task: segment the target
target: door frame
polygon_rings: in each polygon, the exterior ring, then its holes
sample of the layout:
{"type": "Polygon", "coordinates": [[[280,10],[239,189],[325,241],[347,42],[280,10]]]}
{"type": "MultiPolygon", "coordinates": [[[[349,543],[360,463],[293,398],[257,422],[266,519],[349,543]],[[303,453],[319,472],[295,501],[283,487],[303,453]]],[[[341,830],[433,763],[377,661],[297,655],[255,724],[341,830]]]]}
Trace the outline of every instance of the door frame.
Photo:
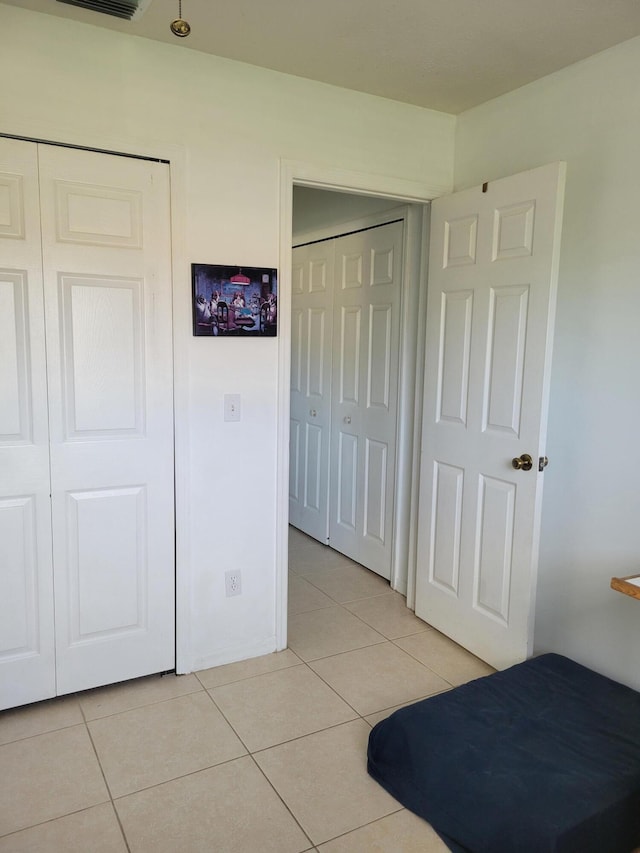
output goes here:
{"type": "MultiPolygon", "coordinates": [[[[278,651],[286,648],[287,640],[290,377],[291,355],[291,287],[293,208],[293,185],[378,197],[412,205],[427,205],[431,200],[452,190],[452,185],[429,185],[383,175],[357,172],[298,161],[280,160],[280,204],[278,377],[276,487],[276,551],[275,616],[276,644],[278,651]]],[[[426,317],[426,288],[419,285],[426,280],[428,239],[428,208],[421,216],[410,206],[406,221],[404,280],[409,284],[403,290],[402,302],[396,475],[394,508],[391,586],[407,594],[407,604],[413,607],[415,584],[415,561],[417,534],[417,509],[426,317]],[[418,310],[412,310],[412,295],[418,310]]]]}

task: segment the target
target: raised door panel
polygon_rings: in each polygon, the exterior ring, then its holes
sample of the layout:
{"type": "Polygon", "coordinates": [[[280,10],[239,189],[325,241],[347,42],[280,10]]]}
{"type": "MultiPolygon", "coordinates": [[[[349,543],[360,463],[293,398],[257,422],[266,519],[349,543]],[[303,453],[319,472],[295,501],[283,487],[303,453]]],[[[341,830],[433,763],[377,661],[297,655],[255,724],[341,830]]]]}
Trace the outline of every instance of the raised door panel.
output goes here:
{"type": "Polygon", "coordinates": [[[147,631],[147,620],[149,608],[147,576],[151,568],[148,563],[147,550],[148,529],[147,490],[143,486],[67,493],[68,563],[66,567],[71,598],[69,606],[69,642],[71,647],[147,631]]]}
{"type": "Polygon", "coordinates": [[[291,322],[291,392],[299,394],[303,391],[302,378],[302,372],[304,360],[304,355],[302,351],[305,336],[303,332],[304,312],[301,308],[292,309],[291,322]]]}
{"type": "Polygon", "coordinates": [[[520,430],[529,289],[527,285],[510,285],[491,289],[489,307],[489,325],[487,355],[487,366],[485,381],[484,429],[508,433],[517,438],[520,430]]]}
{"type": "Polygon", "coordinates": [[[307,311],[307,321],[306,340],[307,344],[306,363],[307,367],[306,376],[306,391],[307,399],[312,403],[320,403],[330,391],[328,384],[330,380],[327,374],[327,354],[326,350],[327,342],[326,327],[328,323],[327,308],[323,307],[309,307],[307,311]]]}
{"type": "MultiPolygon", "coordinates": [[[[23,158],[28,159],[30,154],[25,155],[18,151],[18,147],[26,144],[3,139],[3,161],[7,166],[0,173],[0,237],[5,237],[17,239],[24,239],[26,235],[25,215],[24,178],[22,174],[13,174],[9,169],[21,170],[23,158]]],[[[27,175],[27,180],[34,175],[27,175]]]]}
{"type": "Polygon", "coordinates": [[[162,164],[43,146],[40,152],[43,247],[48,342],[58,693],[65,693],[173,668],[175,661],[172,352],[168,166],[162,164]]]}
{"type": "Polygon", "coordinates": [[[367,405],[369,409],[374,408],[384,409],[388,413],[391,401],[391,388],[393,378],[391,372],[393,361],[393,306],[389,304],[370,306],[369,311],[369,344],[367,358],[367,405]]]}
{"type": "Polygon", "coordinates": [[[514,513],[516,488],[514,484],[483,475],[480,481],[478,523],[477,533],[478,537],[477,554],[474,575],[474,607],[488,617],[496,621],[506,628],[509,624],[509,597],[512,573],[512,556],[514,533],[514,513]]]}
{"type": "Polygon", "coordinates": [[[0,576],[2,611],[0,622],[0,655],[2,659],[13,658],[26,658],[39,654],[39,636],[38,561],[34,546],[36,541],[34,503],[33,495],[0,500],[0,564],[3,570],[0,576]]]}
{"type": "Polygon", "coordinates": [[[361,343],[361,320],[362,308],[358,306],[343,306],[341,310],[339,351],[337,356],[338,360],[338,385],[336,392],[340,403],[357,405],[360,398],[360,365],[361,343]]]}
{"type": "Polygon", "coordinates": [[[289,511],[290,515],[289,520],[296,527],[297,515],[294,516],[292,508],[299,506],[300,500],[300,494],[299,490],[301,481],[299,468],[300,462],[301,425],[299,420],[292,418],[290,420],[290,454],[289,477],[289,501],[290,507],[289,511]]]}
{"type": "Polygon", "coordinates": [[[2,258],[0,273],[0,467],[0,709],[36,701],[55,695],[53,589],[51,541],[50,485],[41,248],[36,144],[0,138],[0,251],[2,258]]]}
{"type": "Polygon", "coordinates": [[[56,212],[56,241],[72,244],[142,249],[143,229],[143,194],[138,190],[128,190],[86,183],[54,180],[56,212]]]}
{"type": "MultiPolygon", "coordinates": [[[[303,484],[303,478],[301,473],[302,459],[302,402],[304,394],[303,383],[303,373],[305,358],[303,350],[305,339],[303,327],[305,316],[304,309],[292,305],[291,320],[291,363],[290,386],[291,415],[290,422],[289,485],[289,520],[292,525],[299,526],[302,508],[301,499],[301,491],[303,484]]],[[[297,263],[293,265],[292,287],[293,293],[292,297],[293,303],[303,291],[304,281],[304,264],[297,263]]]]}
{"type": "Polygon", "coordinates": [[[32,398],[31,379],[31,356],[29,351],[28,286],[27,270],[16,271],[5,269],[0,271],[0,398],[2,402],[0,409],[0,441],[4,444],[31,443],[33,439],[32,432],[31,405],[32,398]]]}
{"type": "Polygon", "coordinates": [[[50,516],[48,502],[42,495],[35,493],[11,497],[0,497],[0,638],[0,710],[55,696],[55,661],[53,637],[53,593],[51,581],[50,536],[50,516]]]}
{"type": "Polygon", "coordinates": [[[313,424],[306,424],[304,468],[304,509],[318,514],[321,510],[323,499],[322,489],[324,480],[322,466],[325,457],[323,445],[323,430],[313,424]]]}
{"type": "Polygon", "coordinates": [[[433,467],[433,476],[429,484],[431,491],[431,500],[433,508],[431,520],[431,548],[428,558],[427,570],[430,582],[446,593],[457,597],[459,589],[460,555],[462,515],[462,504],[464,484],[464,471],[457,467],[436,461],[433,467]]]}
{"type": "Polygon", "coordinates": [[[443,269],[460,266],[469,266],[476,263],[478,221],[478,215],[474,213],[469,216],[447,218],[443,223],[442,264],[443,269]]]}
{"type": "MultiPolygon", "coordinates": [[[[332,515],[335,514],[337,527],[342,529],[355,536],[357,532],[357,520],[358,498],[357,492],[358,458],[358,436],[345,431],[340,431],[337,437],[337,463],[336,491],[337,499],[332,504],[332,515]]],[[[335,542],[336,534],[336,527],[332,525],[332,538],[335,542]]]]}
{"type": "Polygon", "coordinates": [[[62,382],[64,397],[64,434],[66,440],[108,439],[117,436],[143,436],[145,429],[145,400],[143,380],[146,374],[144,355],[144,306],[143,280],[131,280],[61,273],[58,283],[61,324],[62,382]]]}
{"type": "Polygon", "coordinates": [[[464,290],[441,293],[438,361],[437,420],[466,425],[467,415],[469,384],[471,327],[473,309],[473,291],[464,290]]]}
{"type": "Polygon", "coordinates": [[[387,534],[386,529],[386,522],[387,516],[386,507],[388,495],[387,476],[387,460],[390,446],[385,442],[377,441],[367,438],[365,449],[364,484],[364,511],[363,534],[366,538],[374,540],[383,545],[387,534]]]}

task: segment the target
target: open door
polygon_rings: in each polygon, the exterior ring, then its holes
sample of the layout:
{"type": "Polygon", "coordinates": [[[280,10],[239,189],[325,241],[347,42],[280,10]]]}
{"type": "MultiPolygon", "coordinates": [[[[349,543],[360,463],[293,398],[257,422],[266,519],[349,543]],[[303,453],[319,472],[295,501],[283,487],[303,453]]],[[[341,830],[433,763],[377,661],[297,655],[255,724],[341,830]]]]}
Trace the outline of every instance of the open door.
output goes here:
{"type": "Polygon", "coordinates": [[[423,432],[415,614],[497,668],[505,668],[531,655],[542,491],[544,474],[548,395],[565,172],[565,164],[559,162],[436,200],[432,205],[423,432]]]}

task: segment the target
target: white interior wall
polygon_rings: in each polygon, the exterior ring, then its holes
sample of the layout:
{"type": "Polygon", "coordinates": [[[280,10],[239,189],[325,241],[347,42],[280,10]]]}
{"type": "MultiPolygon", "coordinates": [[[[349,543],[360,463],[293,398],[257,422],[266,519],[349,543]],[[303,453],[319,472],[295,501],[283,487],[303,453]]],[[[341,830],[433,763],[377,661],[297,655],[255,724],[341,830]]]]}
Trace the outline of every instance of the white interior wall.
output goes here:
{"type": "Polygon", "coordinates": [[[609,589],[610,577],[640,573],[640,491],[636,453],[640,405],[638,386],[640,296],[639,277],[640,103],[640,39],[635,39],[460,115],[456,127],[455,187],[461,188],[556,160],[567,161],[567,181],[551,391],[547,453],[550,460],[545,479],[535,640],[537,651],[556,650],[635,687],[640,687],[640,669],[637,652],[640,642],[640,602],[609,589]]]}
{"type": "Polygon", "coordinates": [[[0,87],[0,132],[50,140],[172,158],[177,447],[179,644],[183,670],[212,666],[275,649],[276,530],[275,523],[278,398],[278,372],[278,341],[191,337],[190,262],[280,266],[280,173],[283,160],[312,164],[316,169],[347,170],[444,189],[452,185],[454,117],[190,51],[183,44],[165,45],[0,4],[0,74],[7,85],[0,87]],[[223,423],[223,394],[242,394],[242,422],[223,423]],[[224,592],[224,570],[241,569],[243,595],[227,599],[224,592]]]}
{"type": "Polygon", "coordinates": [[[293,194],[293,244],[301,243],[308,239],[317,239],[318,232],[323,231],[332,235],[336,233],[334,229],[341,224],[398,207],[397,201],[371,196],[321,190],[311,187],[295,186],[293,194]]]}

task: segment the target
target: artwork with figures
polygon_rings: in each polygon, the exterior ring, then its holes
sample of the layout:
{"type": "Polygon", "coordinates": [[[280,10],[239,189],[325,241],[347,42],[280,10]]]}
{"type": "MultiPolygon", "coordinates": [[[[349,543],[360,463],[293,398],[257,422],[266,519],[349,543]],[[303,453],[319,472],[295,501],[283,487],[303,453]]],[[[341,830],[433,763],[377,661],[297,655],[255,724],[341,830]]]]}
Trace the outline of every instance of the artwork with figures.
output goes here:
{"type": "Polygon", "coordinates": [[[277,270],[272,268],[199,264],[192,264],[193,310],[193,335],[201,336],[277,336],[277,270]]]}

